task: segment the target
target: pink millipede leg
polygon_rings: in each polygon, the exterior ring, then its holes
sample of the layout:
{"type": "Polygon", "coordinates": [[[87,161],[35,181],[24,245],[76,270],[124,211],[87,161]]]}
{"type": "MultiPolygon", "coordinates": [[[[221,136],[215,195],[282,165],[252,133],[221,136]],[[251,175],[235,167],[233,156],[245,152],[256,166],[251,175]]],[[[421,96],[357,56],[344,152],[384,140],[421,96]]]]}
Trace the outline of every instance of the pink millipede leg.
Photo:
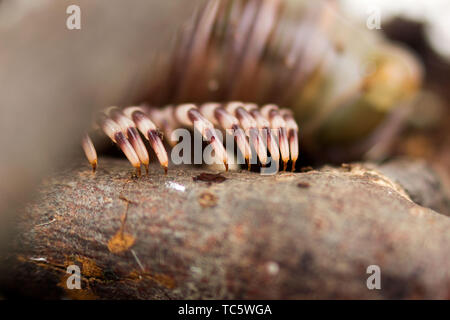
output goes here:
{"type": "Polygon", "coordinates": [[[234,116],[225,110],[220,104],[216,103],[208,103],[201,106],[200,109],[201,113],[210,121],[215,125],[219,124],[225,131],[230,130],[234,137],[238,147],[245,159],[245,161],[248,163],[249,169],[251,164],[251,149],[244,132],[239,125],[239,120],[234,116]]]}
{"type": "Polygon", "coordinates": [[[282,115],[286,122],[287,132],[288,130],[288,136],[290,148],[290,152],[292,163],[292,167],[291,171],[295,171],[295,164],[298,158],[299,154],[299,146],[298,133],[299,129],[297,124],[294,118],[291,110],[284,109],[280,109],[280,114],[282,115]]]}
{"type": "Polygon", "coordinates": [[[241,126],[246,132],[253,146],[254,146],[261,163],[264,167],[267,163],[267,150],[259,131],[257,127],[256,121],[244,107],[244,104],[237,102],[233,102],[228,104],[224,107],[228,112],[236,116],[239,121],[241,126]]]}
{"type": "Polygon", "coordinates": [[[175,117],[180,124],[186,126],[191,127],[198,131],[202,135],[204,139],[210,143],[213,148],[215,152],[217,157],[222,161],[225,167],[226,171],[228,171],[228,159],[227,154],[221,140],[218,137],[215,131],[214,125],[207,119],[202,115],[196,105],[190,104],[183,104],[175,107],[174,112],[175,117]]]}
{"type": "Polygon", "coordinates": [[[96,171],[97,163],[97,154],[95,148],[91,139],[88,134],[84,134],[83,138],[82,139],[82,147],[88,160],[92,167],[94,173],[96,171]]]}
{"type": "Polygon", "coordinates": [[[195,129],[202,133],[203,137],[210,143],[215,151],[217,156],[221,159],[224,164],[226,171],[228,171],[228,163],[227,154],[222,143],[218,137],[212,124],[205,118],[201,114],[197,109],[190,109],[188,112],[188,116],[190,120],[191,120],[193,124],[195,129]]]}
{"type": "Polygon", "coordinates": [[[168,170],[168,156],[161,139],[158,133],[158,130],[156,126],[151,120],[144,112],[144,109],[137,107],[127,107],[124,111],[127,116],[136,124],[138,128],[149,142],[166,174],[168,170]]]}
{"type": "Polygon", "coordinates": [[[149,155],[144,143],[141,138],[139,134],[133,121],[126,117],[120,108],[113,107],[108,109],[108,113],[111,118],[119,125],[122,131],[132,145],[138,156],[140,161],[144,166],[148,175],[149,159],[149,155]]]}
{"type": "Polygon", "coordinates": [[[99,117],[99,124],[104,132],[112,141],[116,143],[136,170],[138,176],[142,175],[141,174],[140,166],[140,162],[139,158],[134,149],[121,130],[119,125],[114,121],[102,113],[99,117]]]}
{"type": "Polygon", "coordinates": [[[156,126],[162,130],[166,139],[166,142],[172,147],[176,146],[177,141],[173,141],[171,138],[176,126],[175,121],[173,115],[173,106],[167,106],[163,109],[159,109],[154,107],[149,107],[145,106],[141,107],[146,115],[156,124],[156,126]]]}
{"type": "Polygon", "coordinates": [[[265,105],[261,110],[261,112],[270,122],[272,130],[273,128],[277,133],[279,143],[279,147],[282,161],[283,161],[283,170],[285,171],[287,167],[287,164],[289,160],[289,145],[286,127],[286,123],[282,116],[281,116],[277,105],[265,105]]]}
{"type": "Polygon", "coordinates": [[[267,147],[271,154],[272,160],[277,164],[278,164],[280,156],[279,148],[278,147],[276,137],[270,128],[270,122],[265,118],[264,118],[256,104],[245,104],[245,109],[253,116],[257,123],[258,128],[263,136],[263,137],[267,137],[267,147]]]}

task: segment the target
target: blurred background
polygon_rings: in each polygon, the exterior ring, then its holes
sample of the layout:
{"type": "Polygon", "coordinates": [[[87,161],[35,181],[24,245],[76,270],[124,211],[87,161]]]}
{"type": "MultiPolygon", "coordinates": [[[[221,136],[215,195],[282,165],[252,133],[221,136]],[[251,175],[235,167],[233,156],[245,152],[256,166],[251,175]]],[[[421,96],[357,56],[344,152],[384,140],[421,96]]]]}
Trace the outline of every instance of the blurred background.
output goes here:
{"type": "MultiPolygon", "coordinates": [[[[450,142],[449,138],[450,118],[449,94],[450,56],[450,3],[444,0],[424,1],[417,0],[413,1],[396,1],[376,0],[370,2],[370,6],[379,8],[382,15],[382,27],[381,31],[387,38],[405,45],[418,56],[424,67],[424,77],[422,93],[410,119],[408,128],[399,138],[395,152],[413,157],[426,158],[433,162],[440,162],[448,171],[450,167],[450,142]]],[[[358,1],[344,0],[342,4],[343,9],[355,19],[361,22],[368,8],[367,1],[358,1]]]]}

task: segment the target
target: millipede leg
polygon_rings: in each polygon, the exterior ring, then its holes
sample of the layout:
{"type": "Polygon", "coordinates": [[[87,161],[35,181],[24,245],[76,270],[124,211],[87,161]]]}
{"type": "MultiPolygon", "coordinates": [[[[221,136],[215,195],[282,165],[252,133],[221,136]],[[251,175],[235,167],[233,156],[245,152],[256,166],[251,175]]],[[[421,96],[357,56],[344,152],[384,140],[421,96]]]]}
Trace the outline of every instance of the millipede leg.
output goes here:
{"type": "Polygon", "coordinates": [[[245,160],[248,164],[250,169],[251,161],[251,149],[246,137],[245,133],[239,125],[239,120],[222,107],[222,105],[217,103],[208,103],[200,106],[200,111],[202,114],[204,116],[215,125],[218,124],[226,131],[230,131],[233,135],[239,149],[244,157],[245,160]]]}
{"type": "Polygon", "coordinates": [[[140,176],[141,174],[140,166],[140,162],[139,158],[134,149],[121,130],[119,125],[114,121],[102,113],[99,117],[99,124],[104,132],[112,141],[116,143],[136,170],[137,175],[140,176]]]}
{"type": "Polygon", "coordinates": [[[92,167],[94,173],[96,171],[97,163],[97,154],[95,148],[91,139],[88,134],[84,134],[83,138],[82,139],[82,147],[88,160],[92,167]]]}
{"type": "Polygon", "coordinates": [[[157,127],[145,113],[143,109],[139,107],[129,107],[124,110],[125,115],[131,119],[136,124],[138,128],[149,142],[157,157],[166,174],[168,170],[168,156],[160,136],[159,136],[157,127]]]}
{"type": "Polygon", "coordinates": [[[144,143],[141,138],[139,134],[133,121],[126,117],[122,111],[118,107],[113,107],[108,109],[108,113],[111,118],[119,125],[122,131],[132,145],[138,156],[140,161],[144,166],[146,170],[146,174],[148,174],[149,160],[149,155],[144,143]]]}
{"type": "Polygon", "coordinates": [[[280,154],[278,146],[276,141],[277,141],[276,137],[270,128],[270,122],[265,118],[263,116],[259,110],[258,105],[249,103],[251,104],[245,104],[244,108],[251,114],[256,121],[258,128],[260,131],[262,136],[266,138],[267,143],[267,147],[271,155],[272,161],[278,165],[279,160],[280,158],[280,154]]]}
{"type": "Polygon", "coordinates": [[[298,126],[294,118],[291,110],[283,109],[280,112],[286,122],[286,126],[288,131],[288,135],[290,151],[290,155],[292,162],[292,167],[291,171],[295,171],[295,164],[298,158],[299,154],[299,149],[298,130],[299,132],[298,126]]]}
{"type": "Polygon", "coordinates": [[[285,171],[287,167],[287,164],[289,160],[289,144],[287,134],[286,125],[285,121],[281,115],[277,106],[275,105],[267,105],[261,108],[261,112],[270,122],[271,128],[277,132],[279,147],[280,152],[283,163],[283,170],[285,171]]]}
{"type": "Polygon", "coordinates": [[[156,126],[162,130],[166,138],[166,142],[172,147],[176,146],[177,141],[172,141],[171,138],[173,132],[176,126],[175,121],[173,115],[173,106],[167,106],[163,109],[159,109],[154,107],[143,106],[142,109],[145,114],[154,122],[156,126]]]}
{"type": "Polygon", "coordinates": [[[195,105],[191,104],[183,104],[175,107],[174,112],[175,117],[180,124],[191,127],[198,131],[203,137],[207,141],[211,144],[215,152],[217,157],[222,161],[225,167],[226,171],[228,171],[228,159],[227,154],[221,140],[218,137],[215,131],[213,124],[200,113],[199,109],[195,105]]]}
{"type": "Polygon", "coordinates": [[[234,115],[239,121],[242,128],[246,131],[248,136],[251,143],[254,147],[262,165],[266,165],[268,160],[267,157],[267,150],[260,133],[257,127],[257,122],[248,111],[244,108],[244,104],[237,102],[228,103],[225,108],[229,113],[234,115]]]}

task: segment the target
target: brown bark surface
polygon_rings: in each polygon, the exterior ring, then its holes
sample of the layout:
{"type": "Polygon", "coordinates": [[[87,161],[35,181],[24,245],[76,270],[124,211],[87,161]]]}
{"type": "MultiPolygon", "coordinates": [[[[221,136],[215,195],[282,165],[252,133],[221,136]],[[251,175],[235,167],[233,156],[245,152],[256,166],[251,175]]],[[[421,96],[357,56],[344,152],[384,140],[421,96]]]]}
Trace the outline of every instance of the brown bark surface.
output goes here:
{"type": "MultiPolygon", "coordinates": [[[[450,298],[450,218],[414,203],[407,187],[394,182],[409,168],[406,161],[393,170],[394,163],[377,169],[390,171],[392,180],[374,170],[374,166],[346,165],[340,168],[327,167],[300,173],[280,173],[271,177],[245,171],[221,172],[219,176],[211,169],[188,166],[171,167],[167,176],[157,165],[151,167],[150,175],[139,178],[132,177],[129,165],[125,160],[101,158],[99,171],[94,175],[83,160],[44,180],[34,202],[29,204],[20,219],[16,237],[9,253],[2,260],[6,263],[1,273],[1,284],[5,296],[30,296],[42,298],[131,298],[154,299],[183,298],[373,298],[377,299],[432,298],[450,298]],[[72,264],[80,265],[82,272],[82,290],[69,290],[66,286],[66,267],[72,264]],[[378,265],[381,269],[381,290],[367,290],[368,265],[378,265]]],[[[426,197],[429,188],[439,193],[439,177],[424,169],[408,171],[418,193],[426,197]]],[[[442,199],[431,205],[443,205],[448,199],[442,199]]],[[[435,200],[421,198],[429,204],[435,200]]]]}

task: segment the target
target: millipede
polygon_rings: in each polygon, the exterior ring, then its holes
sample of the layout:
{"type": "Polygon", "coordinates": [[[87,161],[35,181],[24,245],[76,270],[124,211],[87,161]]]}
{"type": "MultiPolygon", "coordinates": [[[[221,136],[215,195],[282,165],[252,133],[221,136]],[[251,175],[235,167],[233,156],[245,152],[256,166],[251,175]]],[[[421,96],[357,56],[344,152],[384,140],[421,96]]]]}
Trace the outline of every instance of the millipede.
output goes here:
{"type": "MultiPolygon", "coordinates": [[[[122,109],[115,107],[107,108],[98,115],[97,125],[122,151],[131,164],[136,169],[137,175],[141,175],[141,164],[145,167],[148,175],[149,154],[139,132],[148,140],[166,174],[168,169],[168,155],[163,143],[163,136],[170,137],[176,128],[184,127],[197,130],[208,143],[213,147],[215,154],[223,163],[228,171],[228,156],[221,140],[215,130],[220,129],[231,133],[250,170],[252,162],[252,154],[251,145],[255,148],[258,160],[264,167],[268,162],[268,150],[272,159],[277,164],[281,158],[285,170],[290,159],[293,171],[299,154],[298,127],[290,109],[279,109],[277,105],[270,104],[260,107],[252,103],[231,102],[226,104],[216,103],[206,103],[199,106],[192,104],[169,105],[161,109],[147,106],[132,106],[122,109]]],[[[82,141],[83,150],[94,171],[98,165],[97,154],[91,138],[86,133],[82,141]]],[[[167,140],[167,144],[174,144],[173,140],[167,140]]]]}
{"type": "MultiPolygon", "coordinates": [[[[156,69],[148,88],[148,97],[145,104],[123,108],[112,107],[104,110],[97,117],[96,125],[120,148],[140,176],[142,163],[148,173],[149,156],[141,135],[148,141],[162,167],[167,172],[169,159],[165,145],[174,146],[169,136],[176,128],[187,128],[198,131],[213,148],[216,155],[228,171],[228,155],[215,130],[232,130],[235,141],[249,168],[255,157],[250,150],[254,147],[257,159],[262,166],[267,165],[269,153],[272,161],[281,163],[285,171],[290,161],[292,172],[296,169],[300,145],[309,156],[334,162],[363,157],[381,139],[390,139],[397,131],[402,113],[413,100],[421,85],[422,67],[416,58],[407,50],[363,28],[352,25],[340,15],[336,1],[325,0],[295,7],[291,1],[273,0],[212,0],[206,2],[179,31],[172,51],[158,53],[153,62],[156,69]]],[[[97,166],[97,154],[90,138],[86,133],[81,144],[94,171],[97,166]]]]}

